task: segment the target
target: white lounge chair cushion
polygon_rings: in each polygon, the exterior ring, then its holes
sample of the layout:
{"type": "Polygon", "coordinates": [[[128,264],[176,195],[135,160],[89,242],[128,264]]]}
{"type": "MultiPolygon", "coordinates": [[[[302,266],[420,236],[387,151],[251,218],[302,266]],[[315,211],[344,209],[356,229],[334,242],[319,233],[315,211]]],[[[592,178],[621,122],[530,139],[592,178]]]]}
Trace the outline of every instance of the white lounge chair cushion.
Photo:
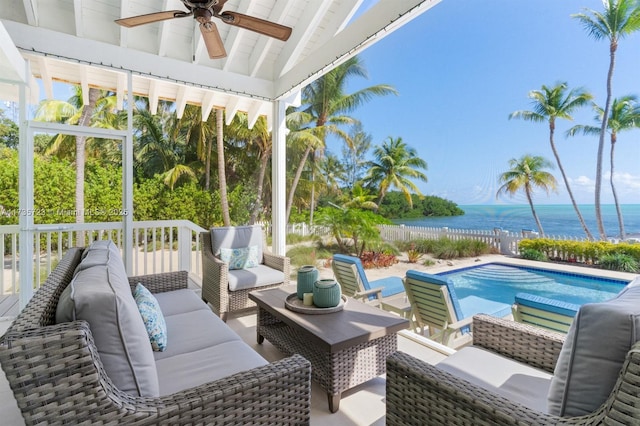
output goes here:
{"type": "Polygon", "coordinates": [[[606,302],[586,304],[581,307],[569,330],[557,362],[548,398],[549,413],[561,416],[579,416],[591,413],[603,404],[611,393],[620,372],[626,356],[632,345],[640,339],[640,286],[628,286],[614,298],[606,302]]]}
{"type": "Polygon", "coordinates": [[[551,381],[552,375],[546,372],[518,362],[478,347],[470,346],[461,349],[437,364],[438,368],[448,372],[457,377],[468,381],[491,392],[499,394],[512,401],[520,403],[536,411],[547,412],[547,395],[551,381]]]}

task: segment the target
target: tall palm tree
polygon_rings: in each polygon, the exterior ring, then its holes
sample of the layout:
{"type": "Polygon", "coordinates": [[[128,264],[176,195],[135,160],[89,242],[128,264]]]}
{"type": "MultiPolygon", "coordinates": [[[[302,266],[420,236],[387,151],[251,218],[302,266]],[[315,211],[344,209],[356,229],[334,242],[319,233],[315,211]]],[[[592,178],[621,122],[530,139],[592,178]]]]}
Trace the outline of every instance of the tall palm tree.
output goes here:
{"type": "Polygon", "coordinates": [[[534,207],[533,198],[533,190],[536,188],[542,188],[549,194],[550,190],[556,191],[557,182],[554,176],[543,169],[548,168],[553,168],[553,164],[543,157],[539,156],[524,155],[519,159],[514,158],[508,161],[510,169],[499,176],[499,181],[503,185],[497,190],[496,198],[501,194],[507,194],[512,196],[520,190],[524,190],[526,196],[539,231],[540,235],[544,237],[544,231],[534,207]]]}
{"type": "Polygon", "coordinates": [[[216,123],[217,133],[216,138],[217,142],[218,174],[220,197],[221,207],[224,226],[231,226],[228,197],[227,192],[226,169],[225,164],[223,133],[223,125],[224,127],[223,117],[224,109],[216,109],[216,123]]]}
{"type": "Polygon", "coordinates": [[[606,84],[607,92],[601,124],[597,154],[595,193],[595,212],[600,238],[607,239],[602,218],[601,207],[601,190],[603,157],[606,129],[608,128],[609,112],[612,100],[612,80],[619,40],[636,31],[640,30],[640,3],[636,0],[603,0],[604,11],[600,12],[585,8],[584,13],[571,15],[580,21],[588,34],[596,40],[609,39],[609,52],[610,58],[606,84]]]}
{"type": "Polygon", "coordinates": [[[395,187],[403,193],[410,206],[413,207],[413,203],[411,195],[411,190],[421,196],[422,195],[417,186],[413,183],[411,179],[418,179],[427,183],[427,176],[419,170],[427,170],[427,165],[426,161],[419,157],[416,150],[408,146],[404,143],[400,137],[396,138],[388,137],[381,146],[376,146],[373,152],[374,160],[369,162],[368,161],[369,171],[367,175],[364,179],[367,183],[369,187],[378,187],[378,205],[380,206],[387,192],[391,187],[395,187]]]}
{"type": "Polygon", "coordinates": [[[349,133],[350,144],[345,144],[342,150],[342,154],[344,159],[346,176],[344,184],[349,188],[355,188],[356,184],[363,178],[367,160],[366,159],[367,154],[370,149],[372,141],[372,136],[364,131],[361,124],[358,123],[352,127],[349,133]]]}
{"type": "Polygon", "coordinates": [[[593,236],[587,226],[577,204],[561,161],[555,144],[554,137],[557,118],[570,120],[574,119],[571,115],[575,110],[588,104],[593,96],[581,88],[572,89],[567,92],[568,88],[567,83],[563,82],[551,87],[543,85],[540,90],[534,90],[529,92],[528,97],[532,99],[533,111],[528,111],[522,110],[511,113],[509,119],[520,118],[526,121],[539,122],[548,122],[549,130],[549,142],[569,196],[587,238],[593,241],[593,236]]]}
{"type": "MultiPolygon", "coordinates": [[[[339,126],[352,124],[357,121],[347,114],[377,96],[381,96],[398,93],[392,86],[381,84],[364,88],[350,94],[345,93],[347,84],[353,76],[367,78],[367,71],[358,56],[354,56],[304,88],[302,94],[302,111],[309,116],[315,127],[321,129],[317,135],[320,145],[310,145],[302,157],[299,166],[300,174],[312,149],[323,151],[325,146],[327,134],[333,134],[344,140],[348,140],[348,136],[341,130],[339,126]]],[[[292,204],[288,202],[287,207],[287,221],[288,221],[292,204]]],[[[296,188],[294,184],[290,190],[290,201],[296,188]]]]}
{"type": "MultiPolygon", "coordinates": [[[[626,236],[622,212],[614,182],[615,148],[619,132],[640,127],[640,104],[636,103],[636,96],[629,95],[612,101],[609,120],[607,120],[610,137],[610,182],[618,219],[620,238],[624,240],[626,236]]],[[[578,133],[589,135],[600,135],[602,129],[598,126],[580,125],[576,125],[567,132],[567,136],[573,136],[578,133]]],[[[604,113],[604,109],[596,105],[595,107],[597,114],[595,118],[598,123],[602,122],[602,117],[604,113]]]]}

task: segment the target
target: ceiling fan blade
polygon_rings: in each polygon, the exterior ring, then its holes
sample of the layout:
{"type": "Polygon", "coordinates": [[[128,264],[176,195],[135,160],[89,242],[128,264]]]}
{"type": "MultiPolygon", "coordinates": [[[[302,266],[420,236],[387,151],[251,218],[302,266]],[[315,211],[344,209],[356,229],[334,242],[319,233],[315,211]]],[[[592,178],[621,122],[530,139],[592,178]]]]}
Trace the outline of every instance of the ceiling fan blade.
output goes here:
{"type": "Polygon", "coordinates": [[[200,24],[200,28],[203,38],[206,47],[210,58],[215,59],[223,58],[227,56],[224,46],[216,25],[210,22],[204,24],[200,24]]]}
{"type": "Polygon", "coordinates": [[[122,26],[129,28],[145,24],[176,18],[180,18],[192,15],[186,12],[177,10],[160,12],[141,15],[125,18],[115,20],[116,23],[122,26]]]}
{"type": "Polygon", "coordinates": [[[258,18],[235,12],[223,12],[217,15],[224,23],[246,29],[284,41],[288,40],[291,34],[292,28],[269,21],[258,18]]]}

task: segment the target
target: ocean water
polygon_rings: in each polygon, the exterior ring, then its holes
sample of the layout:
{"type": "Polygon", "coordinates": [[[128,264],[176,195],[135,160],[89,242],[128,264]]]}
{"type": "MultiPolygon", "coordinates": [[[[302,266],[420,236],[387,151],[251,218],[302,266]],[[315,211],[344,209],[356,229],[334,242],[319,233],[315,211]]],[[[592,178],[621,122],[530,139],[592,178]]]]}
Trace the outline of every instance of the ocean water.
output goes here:
{"type": "MultiPolygon", "coordinates": [[[[538,231],[529,205],[459,205],[465,211],[465,215],[452,217],[440,217],[405,220],[394,220],[395,223],[414,226],[447,227],[454,229],[489,230],[496,228],[514,232],[520,232],[526,230],[538,231]]],[[[546,236],[586,237],[572,205],[567,205],[539,205],[535,207],[546,236]]],[[[622,206],[623,219],[627,236],[640,236],[640,204],[627,204],[622,206]]],[[[601,205],[604,226],[608,236],[617,238],[619,231],[615,205],[601,205]]],[[[595,218],[595,207],[591,205],[578,205],[581,213],[592,234],[597,237],[598,230],[595,218]]]]}

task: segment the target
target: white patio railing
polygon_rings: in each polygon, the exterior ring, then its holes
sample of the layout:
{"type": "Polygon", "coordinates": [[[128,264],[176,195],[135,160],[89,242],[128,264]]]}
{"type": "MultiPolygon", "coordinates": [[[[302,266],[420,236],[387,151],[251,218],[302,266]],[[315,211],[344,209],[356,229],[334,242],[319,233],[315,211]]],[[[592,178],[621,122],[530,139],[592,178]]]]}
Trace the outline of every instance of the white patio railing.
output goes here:
{"type": "MultiPolygon", "coordinates": [[[[133,249],[133,275],[139,275],[182,270],[187,270],[194,281],[200,284],[202,275],[200,233],[206,230],[187,220],[167,220],[165,221],[144,221],[134,222],[133,249]]],[[[123,243],[123,224],[119,222],[96,223],[48,225],[35,225],[34,268],[34,290],[38,288],[70,247],[79,246],[78,241],[83,240],[85,246],[96,240],[111,239],[122,249],[123,243]]],[[[3,255],[3,268],[0,277],[0,295],[18,294],[19,290],[19,225],[14,225],[0,226],[0,251],[3,255]]]]}

